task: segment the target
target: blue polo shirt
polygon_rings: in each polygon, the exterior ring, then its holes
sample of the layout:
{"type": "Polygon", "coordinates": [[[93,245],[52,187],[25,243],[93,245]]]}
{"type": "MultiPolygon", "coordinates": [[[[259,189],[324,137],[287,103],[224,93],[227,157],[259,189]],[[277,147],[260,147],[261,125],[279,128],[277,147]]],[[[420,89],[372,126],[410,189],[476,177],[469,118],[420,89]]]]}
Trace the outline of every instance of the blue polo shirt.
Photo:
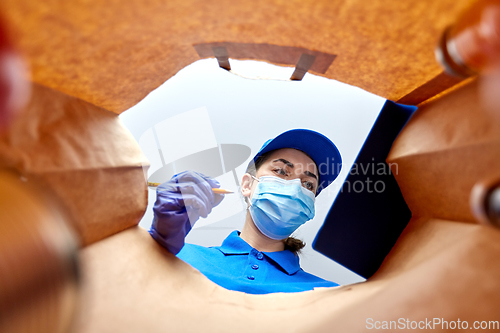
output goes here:
{"type": "Polygon", "coordinates": [[[239,237],[240,231],[233,231],[224,241],[221,246],[213,247],[205,247],[187,243],[176,256],[198,270],[213,282],[227,289],[253,294],[263,294],[279,292],[298,292],[312,290],[316,287],[331,287],[338,286],[338,284],[317,277],[302,270],[299,264],[299,257],[289,250],[274,252],[259,252],[239,237]]]}

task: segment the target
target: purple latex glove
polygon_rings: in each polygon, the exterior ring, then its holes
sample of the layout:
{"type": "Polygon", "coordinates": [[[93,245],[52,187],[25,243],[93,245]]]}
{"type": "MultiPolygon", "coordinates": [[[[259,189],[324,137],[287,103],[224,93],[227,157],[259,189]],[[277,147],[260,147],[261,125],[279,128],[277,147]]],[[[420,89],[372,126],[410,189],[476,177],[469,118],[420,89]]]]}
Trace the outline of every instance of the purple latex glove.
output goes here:
{"type": "Polygon", "coordinates": [[[219,188],[220,184],[215,180],[195,171],[186,171],[172,177],[169,181],[163,183],[157,187],[157,199],[153,208],[154,216],[153,223],[149,232],[156,241],[172,253],[176,254],[181,250],[184,245],[184,239],[196,221],[201,217],[206,218],[213,208],[219,204],[225,196],[221,194],[214,194],[211,188],[219,188]]]}

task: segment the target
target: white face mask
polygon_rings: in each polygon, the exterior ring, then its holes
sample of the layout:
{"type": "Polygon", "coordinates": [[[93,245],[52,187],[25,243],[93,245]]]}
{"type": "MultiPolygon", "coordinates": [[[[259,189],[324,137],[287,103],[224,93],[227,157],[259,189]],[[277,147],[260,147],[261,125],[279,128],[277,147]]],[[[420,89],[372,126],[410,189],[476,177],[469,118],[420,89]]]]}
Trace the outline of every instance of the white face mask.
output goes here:
{"type": "Polygon", "coordinates": [[[304,188],[301,184],[301,179],[286,180],[272,176],[264,176],[259,179],[251,176],[259,182],[252,197],[249,210],[254,223],[263,234],[272,239],[279,240],[289,237],[298,227],[314,217],[315,213],[315,206],[314,208],[315,197],[314,193],[304,188]]]}

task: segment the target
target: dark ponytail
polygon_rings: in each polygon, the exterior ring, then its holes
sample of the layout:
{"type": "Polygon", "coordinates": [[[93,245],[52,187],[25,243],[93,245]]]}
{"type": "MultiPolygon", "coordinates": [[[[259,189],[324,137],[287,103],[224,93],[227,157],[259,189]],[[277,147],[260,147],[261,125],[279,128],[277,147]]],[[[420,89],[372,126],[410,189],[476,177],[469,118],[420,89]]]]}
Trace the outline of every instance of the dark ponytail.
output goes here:
{"type": "Polygon", "coordinates": [[[283,242],[285,246],[285,250],[289,250],[295,254],[296,255],[298,255],[303,248],[305,247],[305,243],[301,240],[293,237],[289,237],[281,241],[283,242]]]}

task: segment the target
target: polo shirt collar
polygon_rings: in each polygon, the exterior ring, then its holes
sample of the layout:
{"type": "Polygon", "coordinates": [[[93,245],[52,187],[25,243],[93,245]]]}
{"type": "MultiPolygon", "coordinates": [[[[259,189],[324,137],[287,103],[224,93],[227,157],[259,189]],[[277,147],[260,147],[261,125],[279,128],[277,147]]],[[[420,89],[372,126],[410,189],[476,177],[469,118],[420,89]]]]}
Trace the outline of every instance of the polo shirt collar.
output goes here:
{"type": "Polygon", "coordinates": [[[252,247],[242,239],[239,237],[240,231],[235,230],[225,239],[220,247],[217,248],[226,255],[245,254],[249,254],[252,249],[252,247]]]}
{"type": "MultiPolygon", "coordinates": [[[[262,252],[262,253],[285,271],[289,275],[293,274],[300,270],[299,257],[289,250],[283,250],[285,251],[269,252],[262,252]]],[[[218,248],[223,254],[228,255],[248,255],[253,248],[247,243],[239,236],[240,232],[235,230],[223,241],[222,245],[218,248]]]]}
{"type": "Polygon", "coordinates": [[[293,274],[300,270],[299,257],[289,250],[283,250],[285,251],[271,252],[261,252],[273,261],[283,269],[289,275],[293,274]]]}

